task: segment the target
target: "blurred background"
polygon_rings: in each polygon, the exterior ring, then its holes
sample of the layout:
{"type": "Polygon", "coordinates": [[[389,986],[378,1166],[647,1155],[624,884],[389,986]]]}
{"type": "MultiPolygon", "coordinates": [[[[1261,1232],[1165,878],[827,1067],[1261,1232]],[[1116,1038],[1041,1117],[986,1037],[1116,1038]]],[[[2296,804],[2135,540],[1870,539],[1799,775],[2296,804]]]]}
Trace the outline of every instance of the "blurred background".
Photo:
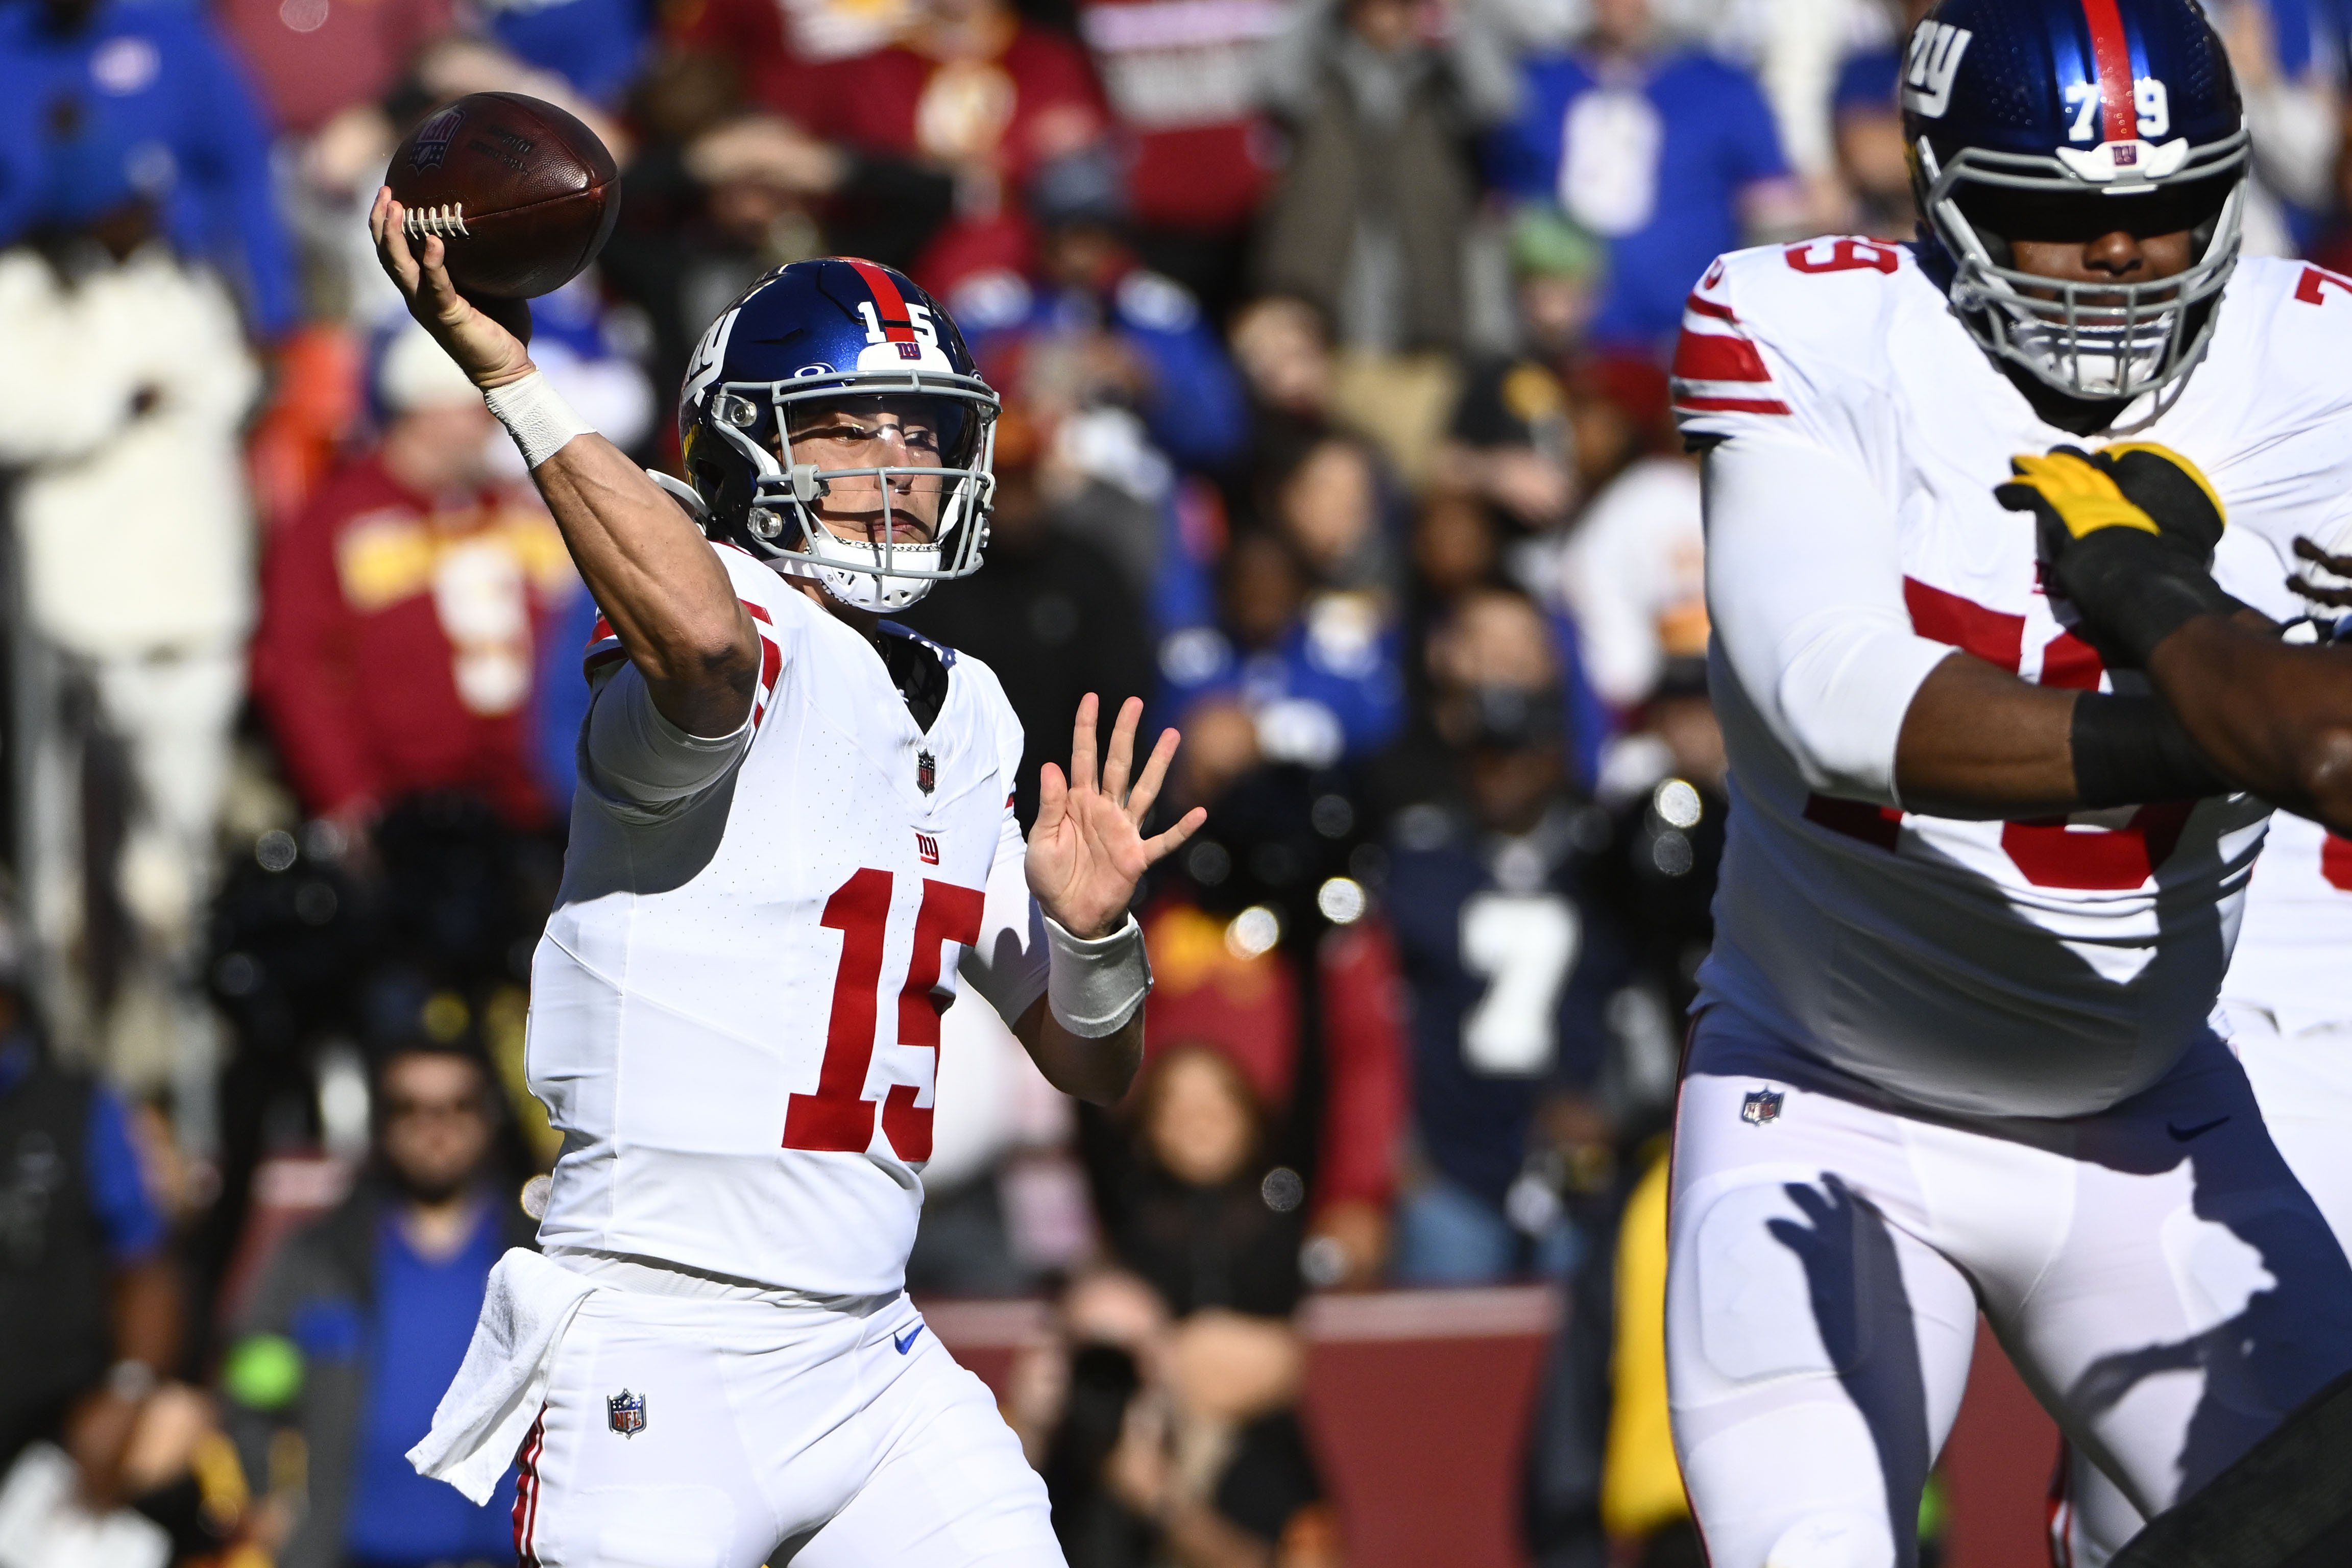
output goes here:
{"type": "MultiPolygon", "coordinates": [[[[522,1084],[530,955],[560,876],[592,607],[505,437],[375,271],[362,216],[394,143],[457,96],[510,89],[562,102],[602,133],[626,170],[620,226],[596,268],[535,308],[534,357],[582,414],[649,465],[676,464],[673,390],[703,325],[770,267],[843,252],[903,267],[950,306],[1005,402],[989,567],[908,617],[997,669],[1030,734],[1022,815],[1082,693],[1136,696],[1188,737],[1169,810],[1205,802],[1211,827],[1145,887],[1152,1053],[1129,1103],[1100,1113],[1054,1096],[984,1007],[948,1014],[935,1156],[909,1281],[941,1336],[990,1381],[1047,1483],[1072,1565],[1695,1564],[1663,1408],[1664,1133],[1723,832],[1723,751],[1706,695],[1698,475],[1673,436],[1667,377],[1685,290],[1720,250],[1839,232],[1905,240],[1914,229],[1895,100],[1900,38],[1925,6],[1824,0],[0,0],[0,1567],[457,1563],[511,1560],[508,1523],[404,1463],[464,1349],[490,1264],[529,1238],[558,1141],[522,1084]]],[[[2347,0],[2237,0],[2210,7],[2247,88],[2259,186],[2249,248],[2352,267],[2343,162],[2347,0]]],[[[1993,1354],[1920,1526],[1931,1562],[2027,1563],[2051,1443],[1993,1354]]]]}

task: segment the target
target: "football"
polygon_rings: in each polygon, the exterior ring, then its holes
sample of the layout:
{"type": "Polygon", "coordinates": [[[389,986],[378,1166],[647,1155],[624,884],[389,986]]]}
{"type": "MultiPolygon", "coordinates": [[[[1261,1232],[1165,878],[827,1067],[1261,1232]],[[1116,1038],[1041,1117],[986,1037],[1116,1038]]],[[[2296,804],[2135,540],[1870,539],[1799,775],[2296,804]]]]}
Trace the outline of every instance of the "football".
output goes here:
{"type": "Polygon", "coordinates": [[[599,138],[576,117],[551,103],[513,92],[484,92],[466,96],[425,120],[395,151],[384,181],[405,209],[404,226],[413,244],[432,234],[443,238],[451,279],[470,299],[519,300],[551,293],[588,267],[609,237],[617,215],[620,187],[615,161],[599,138]]]}

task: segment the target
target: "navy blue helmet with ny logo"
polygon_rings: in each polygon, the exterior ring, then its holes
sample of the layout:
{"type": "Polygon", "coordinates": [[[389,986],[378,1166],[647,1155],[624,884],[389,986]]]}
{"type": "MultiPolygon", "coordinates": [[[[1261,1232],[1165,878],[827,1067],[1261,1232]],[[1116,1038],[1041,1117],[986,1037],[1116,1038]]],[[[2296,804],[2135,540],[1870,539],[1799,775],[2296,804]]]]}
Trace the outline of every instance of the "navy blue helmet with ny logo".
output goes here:
{"type": "Polygon", "coordinates": [[[2240,98],[2223,47],[2194,0],[1943,0],[1911,34],[1901,83],[1905,131],[1923,225],[1944,255],[1958,316],[1988,352],[2069,396],[2088,401],[2128,399],[2174,382],[2192,366],[2238,255],[2248,140],[2240,98]],[[2057,281],[2018,267],[2015,241],[2088,242],[2120,230],[2142,238],[2186,233],[2189,265],[2168,277],[2057,281]]]}
{"type": "Polygon", "coordinates": [[[786,575],[814,578],[839,601],[866,610],[893,611],[916,601],[938,580],[967,575],[980,567],[994,481],[991,470],[998,403],[949,314],[907,277],[886,266],[850,257],[793,262],[765,276],[711,324],[693,354],[680,395],[680,435],[691,495],[681,494],[711,536],[737,545],[786,575]],[[818,437],[836,455],[845,444],[862,447],[859,461],[821,465],[803,451],[818,437]],[[893,454],[882,435],[902,434],[904,448],[893,454]]]}

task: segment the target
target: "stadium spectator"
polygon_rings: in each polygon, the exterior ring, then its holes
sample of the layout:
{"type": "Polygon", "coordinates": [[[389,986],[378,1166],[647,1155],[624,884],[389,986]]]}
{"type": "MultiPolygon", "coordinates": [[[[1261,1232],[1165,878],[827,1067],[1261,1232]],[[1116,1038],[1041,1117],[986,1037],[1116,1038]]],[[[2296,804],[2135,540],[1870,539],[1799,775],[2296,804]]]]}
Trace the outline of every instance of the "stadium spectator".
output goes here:
{"type": "Polygon", "coordinates": [[[389,417],[382,443],[341,472],[269,551],[254,663],[254,683],[307,810],[333,820],[360,844],[380,812],[406,795],[453,789],[480,797],[517,827],[543,822],[549,805],[532,779],[527,717],[536,645],[549,613],[580,591],[552,520],[537,505],[489,482],[491,422],[477,391],[420,329],[404,325],[384,347],[375,385],[389,417]]]}
{"type": "Polygon", "coordinates": [[[335,5],[329,0],[223,0],[216,12],[220,26],[250,71],[278,131],[305,137],[318,133],[348,109],[376,105],[391,93],[421,47],[455,27],[458,11],[452,0],[375,0],[366,5],[335,5]]]}
{"type": "Polygon", "coordinates": [[[373,1168],[335,1211],[291,1237],[270,1263],[239,1323],[220,1377],[248,1475],[268,1476],[274,1433],[299,1432],[308,1453],[291,1533],[277,1556],[283,1568],[331,1568],[349,1562],[394,1568],[502,1561],[511,1555],[512,1471],[500,1485],[504,1506],[477,1508],[452,1488],[419,1476],[406,1459],[469,1343],[490,1270],[509,1248],[531,1246],[531,1225],[514,1200],[486,1185],[496,1121],[491,1078],[478,1059],[419,1040],[388,1056],[376,1075],[373,1168]]]}
{"type": "Polygon", "coordinates": [[[1078,26],[1097,64],[1110,107],[1124,134],[1137,245],[1150,265],[1183,283],[1222,318],[1238,290],[1246,237],[1271,178],[1275,137],[1257,103],[1261,62],[1267,44],[1287,20],[1281,0],[1254,0],[1203,8],[1180,0],[1089,0],[1077,7],[1078,26]]]}
{"type": "Polygon", "coordinates": [[[184,973],[215,874],[215,848],[252,612],[250,518],[236,440],[259,381],[229,295],[208,267],[182,259],[158,233],[159,205],[136,183],[144,128],[111,99],[92,97],[51,127],[43,147],[32,237],[0,256],[0,463],[18,470],[11,507],[20,569],[24,704],[16,716],[32,819],[48,827],[20,842],[17,867],[52,1020],[77,1047],[111,1037],[117,1067],[158,1083],[202,1019],[193,1017],[184,973]]]}
{"type": "Polygon", "coordinates": [[[1108,117],[1084,52],[1076,42],[1024,19],[1001,0],[922,0],[900,40],[865,55],[813,67],[793,79],[790,92],[768,104],[812,133],[865,153],[926,161],[956,179],[955,214],[918,256],[913,276],[942,298],[974,274],[998,269],[1026,275],[1034,264],[1035,237],[1024,207],[1031,179],[1042,168],[1104,140],[1108,117]]]}
{"type": "Polygon", "coordinates": [[[47,143],[75,137],[81,121],[110,120],[129,149],[128,173],[138,191],[155,204],[163,232],[184,256],[209,261],[233,284],[257,335],[273,340],[295,324],[299,309],[291,256],[272,191],[268,127],[242,71],[211,21],[195,10],[121,0],[35,0],[0,9],[0,244],[14,242],[40,222],[49,190],[47,143]]]}
{"type": "Polygon", "coordinates": [[[1039,340],[1058,340],[1087,365],[1091,386],[1079,395],[1083,402],[1115,402],[1139,413],[1155,445],[1169,457],[1195,470],[1220,471],[1238,455],[1246,434],[1241,382],[1193,296],[1178,282],[1141,267],[1126,237],[1128,208],[1108,146],[1063,158],[1039,170],[1031,185],[1030,205],[1039,230],[1039,273],[1035,285],[1010,272],[990,272],[968,279],[949,304],[984,368],[1009,362],[1039,340]]]}
{"type": "Polygon", "coordinates": [[[1182,791],[1192,800],[1213,801],[1238,777],[1266,762],[1322,768],[1374,752],[1393,736],[1404,718],[1396,634],[1360,596],[1332,594],[1310,601],[1313,569],[1281,534],[1251,530],[1234,538],[1222,564],[1221,624],[1175,632],[1161,644],[1160,711],[1181,717],[1190,743],[1179,761],[1182,791]]]}
{"type": "Polygon", "coordinates": [[[1421,480],[1456,382],[1454,359],[1473,339],[1476,182],[1467,152],[1469,137],[1508,114],[1516,99],[1510,64],[1500,35],[1483,4],[1461,6],[1442,47],[1423,37],[1417,9],[1405,0],[1318,0],[1300,7],[1266,60],[1270,102],[1295,137],[1290,161],[1267,209],[1255,270],[1260,290],[1306,299],[1329,322],[1343,356],[1333,400],[1353,423],[1378,438],[1409,484],[1421,480]]]}
{"type": "Polygon", "coordinates": [[[1568,216],[1611,246],[1610,273],[1590,330],[1595,342],[1638,351],[1662,352],[1680,323],[1685,294],[1715,256],[1750,241],[1801,232],[1807,211],[1804,194],[1785,163],[1770,112],[1754,81],[1732,66],[1665,37],[1653,17],[1650,0],[1595,0],[1589,35],[1570,52],[1529,58],[1522,68],[1523,95],[1517,116],[1488,138],[1485,159],[1492,183],[1516,199],[1557,201],[1568,216]]]}
{"type": "Polygon", "coordinates": [[[166,1220],[149,1195],[124,1102],[110,1089],[54,1061],[28,1011],[14,931],[0,921],[0,1181],[8,1243],[0,1252],[0,1341],[8,1346],[9,1376],[0,1383],[0,1477],[36,1442],[57,1443],[72,1459],[84,1500],[103,1511],[122,1497],[124,1458],[149,1397],[177,1369],[183,1324],[180,1281],[167,1252],[166,1220]]]}
{"type": "Polygon", "coordinates": [[[1604,1009],[1622,969],[1622,938],[1593,893],[1594,854],[1607,846],[1606,822],[1569,793],[1558,659],[1543,615],[1523,597],[1491,591],[1469,599],[1432,650],[1439,668],[1438,724],[1461,759],[1462,796],[1402,811],[1392,826],[1386,903],[1412,996],[1413,1118],[1426,1167],[1398,1205],[1395,1276],[1402,1283],[1477,1283],[1528,1271],[1559,1274],[1573,1263],[1577,1240],[1561,1197],[1580,1184],[1580,1151],[1606,1141],[1588,1106],[1607,1051],[1604,1009]]]}

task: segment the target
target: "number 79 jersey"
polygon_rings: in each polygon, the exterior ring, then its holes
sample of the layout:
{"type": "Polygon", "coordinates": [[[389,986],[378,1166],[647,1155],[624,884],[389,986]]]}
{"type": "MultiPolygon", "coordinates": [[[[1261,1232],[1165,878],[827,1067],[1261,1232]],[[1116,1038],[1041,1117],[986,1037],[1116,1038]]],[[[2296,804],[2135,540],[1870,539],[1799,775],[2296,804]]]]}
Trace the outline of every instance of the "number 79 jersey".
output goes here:
{"type": "MultiPolygon", "coordinates": [[[[871,1296],[898,1290],[922,1198],[918,1169],[929,1156],[940,1014],[956,995],[960,967],[1009,1020],[1044,991],[1045,950],[1010,800],[1022,748],[1022,730],[992,673],[942,649],[946,695],[929,730],[919,727],[873,644],[740,550],[716,547],[759,633],[763,658],[749,747],[719,781],[667,810],[612,798],[583,766],[559,902],[535,956],[527,1077],[564,1139],[539,1239],[544,1248],[636,1255],[817,1296],[871,1296]]],[[[610,643],[591,649],[590,661],[621,655],[610,643]]]]}
{"type": "MultiPolygon", "coordinates": [[[[1729,1002],[1832,1064],[1917,1104],[1962,1113],[2071,1115],[2100,1109],[2152,1082],[2208,1025],[2268,810],[2247,795],[2026,821],[1965,821],[1819,793],[1765,713],[1787,693],[1746,691],[1723,646],[1724,595],[1807,595],[1808,584],[1763,570],[1726,581],[1712,570],[1715,694],[1732,767],[1734,807],[1702,999],[1729,1002]]],[[[2049,425],[1967,334],[1913,248],[1843,237],[1736,253],[1716,262],[1690,298],[1674,372],[1677,415],[1686,437],[1770,444],[1868,498],[1870,551],[1899,559],[1901,601],[1916,636],[1964,650],[2033,684],[2115,690],[2119,682],[2042,587],[2033,520],[1993,499],[2015,454],[2124,439],[2166,444],[2198,463],[2221,496],[2230,521],[2214,568],[2225,589],[2281,619],[2299,612],[2284,587],[2294,536],[2329,537],[2352,501],[2352,284],[2296,261],[2244,259],[2229,284],[2207,353],[2183,383],[2126,412],[2122,433],[2086,440],[2049,425]]],[[[1823,517],[1796,495],[1751,507],[1792,542],[1853,520],[1823,517]]],[[[2123,673],[2123,690],[2147,690],[2137,672],[2123,673]]]]}

